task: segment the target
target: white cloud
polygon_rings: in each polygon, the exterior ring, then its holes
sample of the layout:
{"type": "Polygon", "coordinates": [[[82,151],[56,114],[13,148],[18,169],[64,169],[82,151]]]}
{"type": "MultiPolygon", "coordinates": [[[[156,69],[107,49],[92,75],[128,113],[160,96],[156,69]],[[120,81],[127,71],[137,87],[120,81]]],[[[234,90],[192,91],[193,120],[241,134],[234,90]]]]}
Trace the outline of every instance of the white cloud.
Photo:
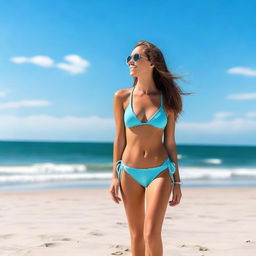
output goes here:
{"type": "Polygon", "coordinates": [[[23,100],[21,101],[10,102],[2,103],[0,105],[0,109],[17,108],[25,107],[46,106],[50,105],[50,102],[42,100],[23,100]]]}
{"type": "Polygon", "coordinates": [[[179,127],[180,131],[190,131],[190,133],[211,134],[224,134],[228,135],[232,133],[242,133],[251,132],[255,133],[256,129],[256,120],[249,119],[242,117],[243,118],[240,117],[229,120],[221,119],[217,118],[212,120],[208,122],[183,122],[179,124],[179,127]]]}
{"type": "Polygon", "coordinates": [[[14,57],[10,59],[13,62],[19,64],[26,63],[24,62],[30,63],[44,67],[52,67],[54,63],[54,62],[50,57],[46,56],[36,56],[29,58],[21,56],[22,57],[14,57]]]}
{"type": "Polygon", "coordinates": [[[45,67],[49,67],[53,66],[54,62],[50,57],[46,56],[35,56],[31,58],[30,59],[31,63],[41,66],[45,67]]]}
{"type": "Polygon", "coordinates": [[[60,63],[56,64],[57,67],[61,69],[65,70],[72,74],[74,74],[83,73],[88,66],[90,66],[90,63],[87,61],[81,58],[80,56],[76,55],[68,55],[63,58],[69,63],[60,63]]]}
{"type": "Polygon", "coordinates": [[[219,113],[215,113],[214,115],[216,119],[225,119],[226,118],[234,115],[234,113],[228,112],[217,112],[219,113]]]}
{"type": "Polygon", "coordinates": [[[256,99],[256,93],[242,93],[238,94],[229,94],[227,97],[227,99],[236,100],[249,100],[254,99],[252,100],[256,99]]]}
{"type": "Polygon", "coordinates": [[[246,113],[245,112],[245,117],[251,118],[255,118],[256,116],[256,111],[250,111],[246,113]]]}
{"type": "Polygon", "coordinates": [[[252,69],[248,67],[234,67],[229,69],[228,68],[227,73],[231,74],[235,74],[247,76],[256,76],[256,69],[252,69]]]}
{"type": "Polygon", "coordinates": [[[3,98],[7,96],[11,91],[10,90],[6,90],[4,91],[0,91],[0,98],[3,98]]]}
{"type": "Polygon", "coordinates": [[[18,56],[20,57],[14,57],[9,60],[15,63],[19,64],[27,62],[29,62],[28,59],[30,59],[22,56],[18,56]]]}
{"type": "Polygon", "coordinates": [[[43,67],[53,67],[64,70],[71,74],[77,74],[82,73],[86,71],[86,68],[90,66],[90,62],[89,62],[78,55],[72,54],[74,55],[68,55],[64,56],[64,60],[67,62],[55,63],[53,59],[47,56],[39,56],[41,55],[35,56],[30,58],[22,56],[10,58],[12,59],[9,60],[17,64],[27,63],[31,63],[43,67]]]}

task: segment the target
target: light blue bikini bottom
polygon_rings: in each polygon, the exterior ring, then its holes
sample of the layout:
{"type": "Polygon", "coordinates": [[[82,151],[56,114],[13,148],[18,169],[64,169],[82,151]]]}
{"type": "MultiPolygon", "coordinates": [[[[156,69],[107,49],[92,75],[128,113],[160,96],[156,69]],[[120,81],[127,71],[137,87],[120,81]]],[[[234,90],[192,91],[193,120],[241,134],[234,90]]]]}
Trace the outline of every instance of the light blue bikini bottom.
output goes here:
{"type": "Polygon", "coordinates": [[[169,157],[159,166],[154,167],[142,169],[138,168],[132,168],[125,165],[122,161],[123,160],[118,160],[116,163],[116,169],[118,176],[119,183],[121,178],[121,174],[123,169],[135,179],[138,183],[144,187],[147,187],[161,172],[167,168],[169,169],[169,173],[172,181],[172,184],[174,184],[174,179],[173,174],[175,173],[176,169],[175,163],[171,161],[169,157]]]}

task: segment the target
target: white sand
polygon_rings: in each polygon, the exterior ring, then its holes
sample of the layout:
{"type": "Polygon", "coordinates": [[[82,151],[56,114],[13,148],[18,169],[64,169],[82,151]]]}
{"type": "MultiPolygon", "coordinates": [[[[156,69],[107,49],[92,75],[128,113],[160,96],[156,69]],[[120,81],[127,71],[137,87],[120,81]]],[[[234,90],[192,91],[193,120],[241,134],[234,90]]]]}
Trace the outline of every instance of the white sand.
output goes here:
{"type": "MultiPolygon", "coordinates": [[[[27,256],[31,255],[40,256],[84,256],[131,255],[130,248],[130,238],[123,203],[118,205],[112,201],[107,189],[69,189],[65,190],[58,190],[30,192],[0,192],[0,256],[27,256]]],[[[225,256],[245,255],[250,256],[256,256],[256,188],[182,188],[183,197],[179,205],[172,207],[168,206],[162,232],[164,256],[204,256],[208,255],[225,256]]]]}

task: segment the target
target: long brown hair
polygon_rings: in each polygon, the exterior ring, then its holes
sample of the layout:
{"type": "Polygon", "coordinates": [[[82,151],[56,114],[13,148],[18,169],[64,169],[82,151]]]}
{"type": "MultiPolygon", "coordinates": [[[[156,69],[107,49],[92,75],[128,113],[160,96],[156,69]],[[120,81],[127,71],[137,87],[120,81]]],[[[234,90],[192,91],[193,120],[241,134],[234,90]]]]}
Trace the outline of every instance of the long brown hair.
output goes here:
{"type": "MultiPolygon", "coordinates": [[[[148,58],[149,61],[154,64],[153,73],[153,79],[157,88],[163,93],[165,106],[168,108],[173,110],[175,115],[175,122],[183,110],[183,105],[181,95],[189,95],[193,93],[186,93],[182,91],[175,80],[180,79],[184,80],[181,78],[184,76],[176,76],[168,70],[164,57],[160,49],[153,44],[145,40],[141,40],[136,43],[135,48],[139,46],[144,46],[144,53],[148,58]]],[[[134,76],[133,87],[136,85],[138,79],[134,76]]]]}

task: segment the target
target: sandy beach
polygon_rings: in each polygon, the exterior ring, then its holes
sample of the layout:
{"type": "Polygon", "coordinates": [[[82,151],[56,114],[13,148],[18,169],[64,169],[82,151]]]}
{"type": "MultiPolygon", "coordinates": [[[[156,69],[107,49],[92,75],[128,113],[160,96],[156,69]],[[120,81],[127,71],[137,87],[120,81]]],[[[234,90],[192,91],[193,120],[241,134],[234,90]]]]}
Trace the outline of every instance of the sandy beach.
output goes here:
{"type": "MultiPolygon", "coordinates": [[[[70,256],[87,255],[93,256],[122,255],[131,255],[130,248],[130,238],[123,203],[117,204],[111,199],[107,189],[68,189],[62,190],[10,192],[0,192],[0,218],[1,222],[0,237],[0,256],[27,256],[31,255],[40,256],[62,256],[66,255],[70,256]]],[[[174,207],[168,206],[164,222],[162,233],[164,256],[192,256],[196,255],[201,256],[205,255],[227,256],[244,255],[248,256],[256,255],[256,188],[182,188],[183,197],[181,203],[174,207]]]]}

